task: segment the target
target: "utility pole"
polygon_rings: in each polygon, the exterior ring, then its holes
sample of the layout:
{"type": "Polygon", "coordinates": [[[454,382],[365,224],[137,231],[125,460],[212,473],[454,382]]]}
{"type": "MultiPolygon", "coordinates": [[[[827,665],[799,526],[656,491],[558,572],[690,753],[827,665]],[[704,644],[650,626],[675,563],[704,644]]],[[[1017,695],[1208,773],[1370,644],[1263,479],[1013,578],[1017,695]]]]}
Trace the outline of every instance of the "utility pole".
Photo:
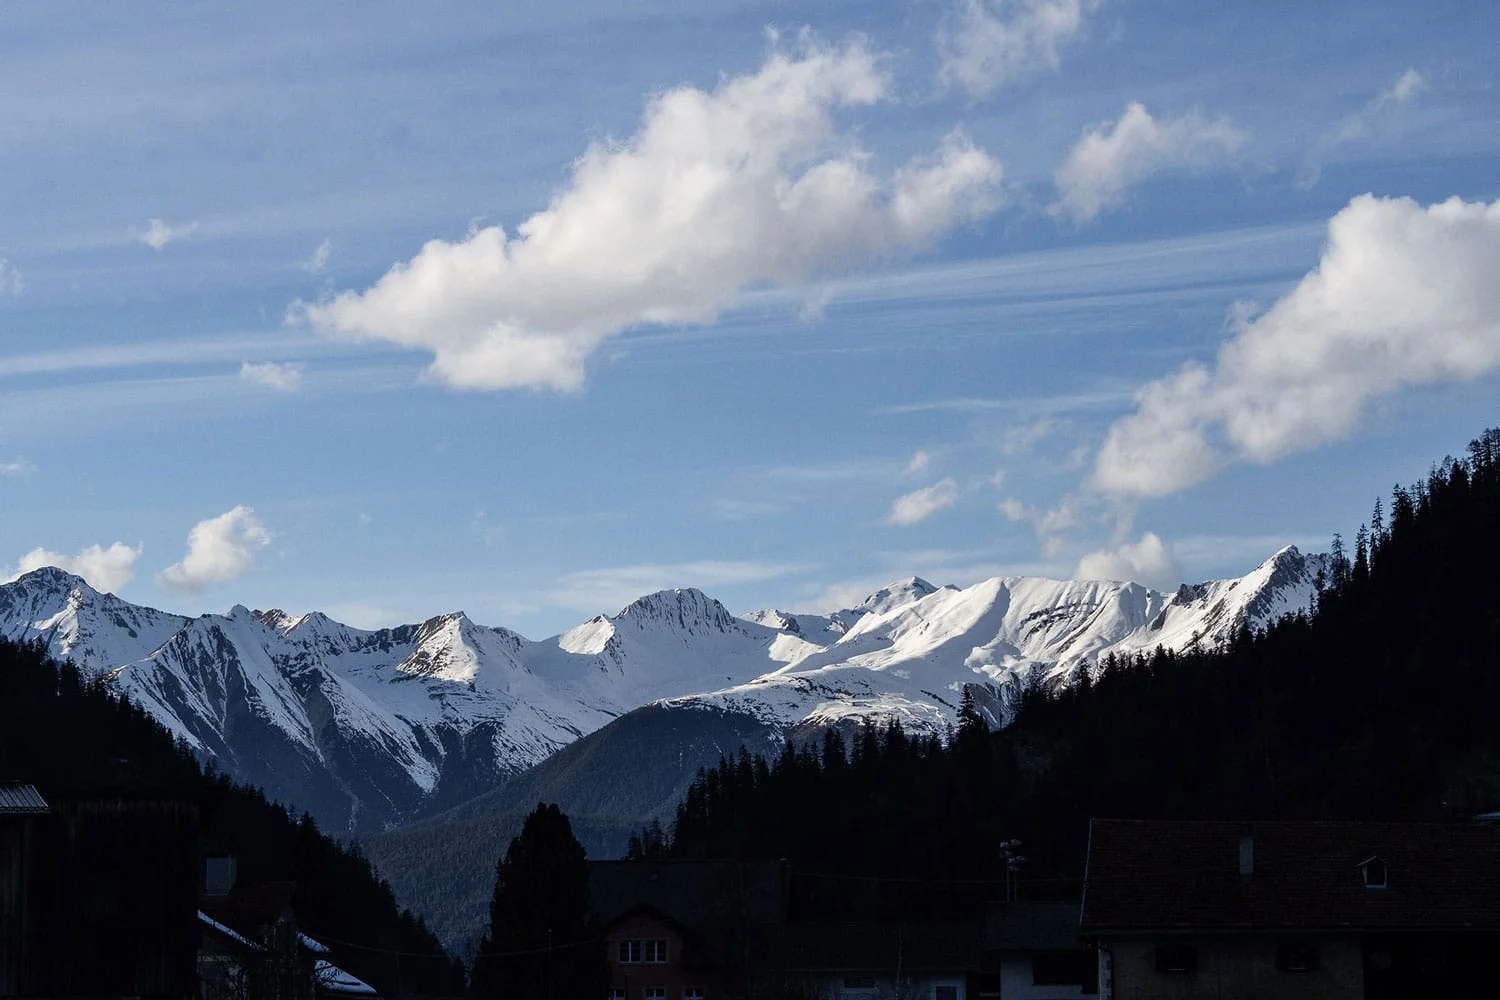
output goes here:
{"type": "Polygon", "coordinates": [[[1018,897],[1018,888],[1020,869],[1029,860],[1019,852],[1023,842],[1016,839],[1001,842],[1000,849],[1005,863],[1006,881],[1006,902],[1016,902],[1018,897]]]}

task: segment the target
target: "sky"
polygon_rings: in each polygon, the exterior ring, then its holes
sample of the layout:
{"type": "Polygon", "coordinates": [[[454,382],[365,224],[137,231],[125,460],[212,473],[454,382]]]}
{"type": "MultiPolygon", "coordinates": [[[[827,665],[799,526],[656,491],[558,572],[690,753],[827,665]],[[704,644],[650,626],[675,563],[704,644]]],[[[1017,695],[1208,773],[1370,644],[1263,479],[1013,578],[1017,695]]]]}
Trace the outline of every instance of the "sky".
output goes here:
{"type": "Polygon", "coordinates": [[[1287,543],[1317,550],[1367,517],[1374,501],[1500,420],[1500,96],[1493,52],[1500,7],[1485,0],[1274,2],[1170,0],[883,0],[879,2],[263,3],[248,5],[10,4],[0,16],[0,580],[51,563],[135,602],[193,614],[244,606],[316,610],[367,628],[459,610],[539,639],[660,588],[698,586],[733,609],[833,610],[906,575],[963,586],[996,575],[1134,579],[1158,587],[1244,573],[1287,543]]]}

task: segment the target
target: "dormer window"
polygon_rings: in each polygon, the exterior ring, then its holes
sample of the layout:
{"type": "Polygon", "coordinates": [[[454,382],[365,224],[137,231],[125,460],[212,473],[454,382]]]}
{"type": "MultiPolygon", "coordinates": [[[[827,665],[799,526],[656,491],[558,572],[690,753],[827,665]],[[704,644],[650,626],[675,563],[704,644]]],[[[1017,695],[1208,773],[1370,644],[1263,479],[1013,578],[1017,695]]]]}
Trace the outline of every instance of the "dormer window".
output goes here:
{"type": "Polygon", "coordinates": [[[1370,857],[1360,863],[1365,887],[1369,889],[1384,889],[1388,887],[1388,872],[1386,862],[1378,857],[1370,857]]]}

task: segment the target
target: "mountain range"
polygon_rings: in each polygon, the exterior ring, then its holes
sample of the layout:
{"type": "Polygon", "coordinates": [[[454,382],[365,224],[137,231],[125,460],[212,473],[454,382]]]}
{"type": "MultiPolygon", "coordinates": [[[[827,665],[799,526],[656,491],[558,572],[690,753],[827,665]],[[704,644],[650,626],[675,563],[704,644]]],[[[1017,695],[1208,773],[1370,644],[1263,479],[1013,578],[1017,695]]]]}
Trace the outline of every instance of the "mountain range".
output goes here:
{"type": "Polygon", "coordinates": [[[698,589],[663,590],[548,639],[532,641],[509,629],[477,625],[461,612],[383,630],[353,629],[316,612],[299,615],[243,608],[191,618],[128,603],[56,568],[41,568],[0,586],[0,635],[37,642],[140,704],[204,759],[339,831],[374,831],[433,816],[512,783],[562,749],[609,726],[641,729],[624,715],[672,716],[674,731],[694,752],[677,751],[679,768],[633,800],[636,816],[663,815],[703,756],[735,750],[724,739],[753,737],[771,744],[829,725],[897,717],[910,729],[939,732],[953,723],[966,688],[993,725],[1003,724],[1026,684],[1062,684],[1109,654],[1222,642],[1243,624],[1258,625],[1308,605],[1327,559],[1288,547],[1245,576],[1160,592],[1135,583],[995,578],[962,589],[911,578],[878,591],[856,606],[823,616],[768,609],[737,616],[698,589]],[[694,718],[713,737],[693,742],[694,718]]]}

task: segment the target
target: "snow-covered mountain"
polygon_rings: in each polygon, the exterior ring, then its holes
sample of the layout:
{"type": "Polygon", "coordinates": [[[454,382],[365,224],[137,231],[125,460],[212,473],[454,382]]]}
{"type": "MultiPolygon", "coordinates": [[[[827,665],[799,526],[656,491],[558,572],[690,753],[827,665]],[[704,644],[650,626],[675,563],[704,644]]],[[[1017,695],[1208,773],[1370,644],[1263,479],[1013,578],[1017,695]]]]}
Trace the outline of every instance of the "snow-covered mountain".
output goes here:
{"type": "Polygon", "coordinates": [[[1322,559],[1288,548],[1242,579],[1206,583],[1166,595],[1135,584],[995,578],[962,590],[908,578],[830,616],[759,610],[740,618],[693,588],[656,593],[547,640],[531,641],[508,629],[479,626],[460,612],[375,632],[351,628],[318,613],[297,616],[235,607],[226,614],[188,618],[130,604],[58,569],[40,569],[0,587],[0,635],[45,643],[53,654],[108,680],[217,766],[338,828],[375,828],[430,813],[475,795],[634,708],[657,702],[676,708],[713,707],[752,717],[783,732],[864,716],[900,716],[908,725],[938,730],[951,721],[967,684],[997,724],[1005,721],[1014,695],[1032,679],[1061,683],[1108,653],[1221,642],[1240,622],[1259,624],[1308,604],[1322,559]]]}

